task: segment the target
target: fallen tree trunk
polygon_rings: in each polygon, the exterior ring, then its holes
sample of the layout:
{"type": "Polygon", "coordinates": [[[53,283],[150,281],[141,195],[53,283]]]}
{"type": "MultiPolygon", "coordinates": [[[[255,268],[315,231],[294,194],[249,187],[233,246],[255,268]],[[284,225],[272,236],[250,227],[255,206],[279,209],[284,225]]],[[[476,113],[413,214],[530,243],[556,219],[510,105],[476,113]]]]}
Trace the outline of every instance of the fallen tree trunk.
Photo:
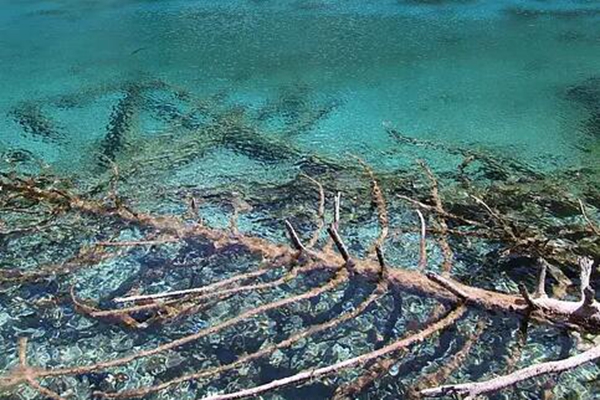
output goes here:
{"type": "MultiPolygon", "coordinates": [[[[463,301],[470,305],[496,312],[516,313],[553,324],[565,325],[595,332],[600,331],[600,307],[594,306],[595,312],[578,312],[578,302],[548,299],[535,308],[523,295],[507,294],[474,287],[460,283],[452,279],[401,268],[388,268],[387,278],[390,284],[400,289],[456,304],[463,301]]],[[[178,218],[165,216],[156,217],[148,214],[136,213],[124,207],[110,208],[100,203],[50,189],[42,189],[24,181],[8,182],[1,183],[6,189],[26,194],[28,197],[68,207],[79,212],[99,216],[111,217],[152,229],[181,238],[201,237],[212,242],[217,248],[226,245],[241,245],[251,252],[262,255],[264,259],[275,259],[281,256],[296,251],[293,247],[283,244],[274,243],[262,238],[241,234],[233,234],[226,230],[210,228],[199,224],[187,224],[178,218]]],[[[376,260],[362,259],[353,259],[353,272],[367,280],[375,282],[379,279],[380,267],[376,260]]],[[[333,270],[344,264],[345,260],[337,253],[326,248],[321,250],[310,250],[315,261],[333,270]]]]}

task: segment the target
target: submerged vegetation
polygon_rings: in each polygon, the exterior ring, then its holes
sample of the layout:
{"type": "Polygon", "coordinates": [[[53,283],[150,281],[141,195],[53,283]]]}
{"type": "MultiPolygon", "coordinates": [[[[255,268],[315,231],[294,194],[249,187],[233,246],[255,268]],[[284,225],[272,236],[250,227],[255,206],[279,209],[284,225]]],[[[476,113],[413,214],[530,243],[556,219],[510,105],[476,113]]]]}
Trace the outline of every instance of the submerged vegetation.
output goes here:
{"type": "MultiPolygon", "coordinates": [[[[155,80],[104,89],[119,92],[104,134],[90,150],[88,167],[75,174],[53,169],[25,150],[14,149],[4,154],[5,164],[0,174],[1,252],[2,354],[15,354],[3,360],[0,395],[59,399],[158,397],[167,390],[178,398],[233,399],[262,395],[274,398],[385,398],[506,393],[525,398],[550,398],[553,374],[574,369],[554,391],[561,397],[578,393],[582,384],[595,387],[598,371],[586,363],[600,358],[600,348],[593,338],[600,329],[600,307],[594,297],[600,253],[600,165],[542,173],[526,163],[484,149],[415,139],[390,126],[385,126],[398,154],[419,150],[444,157],[452,167],[438,170],[421,158],[403,169],[379,170],[355,155],[310,154],[285,138],[302,135],[336,110],[339,100],[314,98],[309,86],[285,87],[277,98],[257,110],[224,101],[227,92],[204,98],[155,80]],[[247,180],[218,186],[172,178],[178,173],[224,149],[264,166],[288,165],[287,173],[272,181],[247,180]],[[145,111],[164,125],[160,132],[149,136],[137,127],[145,111]]],[[[52,138],[57,130],[38,105],[26,105],[12,114],[26,133],[52,138]]],[[[53,106],[69,108],[90,100],[82,94],[44,100],[53,106]]],[[[593,104],[594,88],[589,85],[568,91],[580,101],[593,104]]],[[[89,90],[88,97],[104,96],[103,90],[89,90]]]]}

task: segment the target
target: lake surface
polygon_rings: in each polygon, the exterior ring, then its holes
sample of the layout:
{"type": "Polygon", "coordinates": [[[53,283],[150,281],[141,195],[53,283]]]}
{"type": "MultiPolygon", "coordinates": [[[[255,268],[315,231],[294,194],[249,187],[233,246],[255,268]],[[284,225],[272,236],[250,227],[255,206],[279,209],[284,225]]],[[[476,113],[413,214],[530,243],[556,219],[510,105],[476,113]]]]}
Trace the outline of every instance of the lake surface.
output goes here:
{"type": "MultiPolygon", "coordinates": [[[[190,209],[211,228],[232,229],[231,216],[240,214],[236,229],[278,243],[286,240],[282,220],[293,216],[302,235],[309,235],[318,200],[314,185],[297,186],[299,173],[325,177],[327,220],[336,191],[344,192],[342,223],[352,251],[364,256],[379,229],[363,176],[354,180],[351,169],[364,162],[384,181],[393,182],[395,171],[413,171],[416,159],[425,159],[442,181],[457,170],[467,149],[511,160],[545,176],[598,169],[600,162],[600,1],[377,0],[0,0],[0,171],[55,173],[90,199],[104,192],[116,196],[116,181],[129,206],[151,213],[187,216],[190,209]]],[[[218,302],[212,310],[159,326],[133,331],[82,316],[68,300],[70,287],[103,307],[112,307],[115,297],[135,293],[187,289],[253,269],[261,263],[233,245],[222,251],[199,239],[130,249],[63,277],[47,277],[40,282],[0,288],[0,366],[5,372],[17,364],[16,344],[18,337],[29,337],[32,362],[45,366],[84,365],[142,350],[220,322],[244,310],[309,288],[325,278],[319,275],[269,292],[218,302]],[[41,310],[37,304],[50,298],[56,308],[41,310]]],[[[275,338],[279,340],[305,326],[353,309],[373,288],[362,283],[286,313],[272,312],[267,317],[150,360],[140,360],[107,373],[90,373],[42,383],[67,398],[90,399],[93,391],[139,388],[171,379],[185,372],[228,363],[275,338]]],[[[213,381],[188,382],[174,389],[147,396],[154,399],[195,399],[265,383],[320,363],[331,363],[361,354],[422,324],[433,303],[413,295],[395,294],[347,327],[270,356],[265,362],[213,381]]],[[[397,363],[360,399],[403,399],[419,370],[430,371],[444,364],[446,352],[457,351],[475,332],[476,321],[490,317],[491,323],[452,382],[479,380],[506,371],[506,352],[519,338],[520,320],[474,311],[465,316],[466,321],[397,363]]],[[[0,267],[33,271],[48,265],[63,265],[85,242],[165,239],[140,228],[102,218],[89,220],[62,220],[49,232],[27,228],[22,233],[0,233],[0,267]]],[[[534,281],[532,270],[495,268],[496,246],[475,241],[473,254],[456,256],[456,272],[460,277],[495,290],[516,292],[518,280],[534,281]]],[[[419,241],[415,228],[415,211],[391,194],[397,187],[387,189],[392,229],[387,250],[391,263],[416,269],[419,241]]],[[[568,356],[579,348],[578,339],[563,331],[540,324],[530,327],[529,340],[517,366],[568,356]]],[[[598,367],[592,365],[565,376],[555,393],[558,398],[594,398],[597,394],[598,367]]],[[[334,379],[266,394],[265,399],[330,399],[338,382],[334,379]]],[[[554,380],[499,394],[496,398],[538,399],[554,380]]],[[[42,399],[29,387],[21,392],[0,393],[1,399],[42,399]]],[[[430,262],[438,268],[443,254],[431,239],[430,262]]],[[[6,211],[0,225],[21,221],[6,211]]],[[[348,373],[339,379],[351,382],[359,373],[348,373]]],[[[317,244],[325,246],[327,235],[323,232],[317,244]]]]}
{"type": "MultiPolygon", "coordinates": [[[[568,90],[597,77],[600,66],[600,8],[595,1],[353,1],[300,0],[206,1],[31,1],[3,2],[0,18],[0,74],[3,78],[3,92],[0,101],[0,143],[3,148],[25,148],[51,162],[72,161],[74,151],[104,137],[111,108],[123,82],[159,80],[204,97],[213,95],[258,110],[281,96],[311,103],[328,104],[331,109],[297,141],[302,148],[335,154],[342,152],[359,153],[370,161],[388,165],[397,163],[396,155],[385,156],[393,145],[382,128],[386,123],[411,136],[455,143],[475,144],[508,152],[543,166],[578,164],[586,157],[581,149],[599,129],[585,125],[591,110],[568,94],[568,90]],[[63,140],[56,144],[30,132],[10,112],[24,103],[37,102],[45,116],[59,129],[63,140]],[[80,104],[59,105],[50,100],[80,93],[80,104]]],[[[147,136],[162,129],[151,116],[144,118],[138,134],[147,136]]],[[[268,121],[277,135],[277,121],[268,121]]]]}

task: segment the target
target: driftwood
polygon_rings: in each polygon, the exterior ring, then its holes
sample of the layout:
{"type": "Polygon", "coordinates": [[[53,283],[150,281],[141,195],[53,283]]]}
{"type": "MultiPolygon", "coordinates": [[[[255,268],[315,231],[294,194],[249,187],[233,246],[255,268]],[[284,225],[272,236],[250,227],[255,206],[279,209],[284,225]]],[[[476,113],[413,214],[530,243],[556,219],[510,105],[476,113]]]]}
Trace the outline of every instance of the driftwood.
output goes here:
{"type": "Polygon", "coordinates": [[[422,390],[421,395],[428,397],[438,397],[457,394],[466,395],[465,399],[474,399],[479,395],[492,393],[508,387],[514,386],[523,381],[544,375],[556,374],[573,369],[590,362],[600,359],[600,346],[595,346],[589,350],[563,360],[541,363],[516,371],[508,375],[502,376],[486,381],[475,383],[469,383],[453,385],[448,385],[435,388],[422,390]]]}

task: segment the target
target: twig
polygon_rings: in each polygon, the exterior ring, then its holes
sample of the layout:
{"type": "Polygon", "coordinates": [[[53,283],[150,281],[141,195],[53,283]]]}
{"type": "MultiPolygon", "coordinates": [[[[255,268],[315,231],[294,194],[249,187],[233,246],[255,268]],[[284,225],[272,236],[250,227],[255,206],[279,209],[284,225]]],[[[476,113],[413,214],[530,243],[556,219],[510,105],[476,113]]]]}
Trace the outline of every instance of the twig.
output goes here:
{"type": "Polygon", "coordinates": [[[277,265],[274,267],[262,268],[258,270],[233,276],[203,287],[168,292],[146,295],[142,295],[123,297],[113,299],[114,303],[133,302],[162,299],[163,298],[181,296],[191,294],[199,294],[218,289],[224,286],[227,286],[237,282],[249,279],[257,278],[277,268],[281,268],[283,265],[277,265]]]}
{"type": "Polygon", "coordinates": [[[336,228],[334,224],[333,224],[328,228],[328,232],[330,236],[335,244],[342,257],[347,264],[351,262],[351,258],[347,249],[341,238],[338,233],[336,228]]]}
{"type": "Polygon", "coordinates": [[[315,179],[305,174],[300,174],[317,186],[319,193],[319,199],[317,219],[317,226],[307,246],[309,248],[313,248],[319,240],[322,230],[324,226],[325,204],[325,192],[323,187],[321,183],[315,179]]]}
{"type": "Polygon", "coordinates": [[[519,282],[518,287],[519,291],[527,305],[528,305],[530,311],[533,311],[539,308],[533,298],[529,293],[527,289],[524,284],[520,283],[519,282]]]}
{"type": "Polygon", "coordinates": [[[387,277],[387,268],[388,268],[386,264],[382,248],[378,246],[376,248],[376,253],[378,262],[380,266],[380,272],[379,277],[380,281],[386,279],[387,277]]]}
{"type": "MultiPolygon", "coordinates": [[[[406,350],[394,354],[386,356],[376,362],[372,365],[367,367],[365,372],[353,381],[337,388],[334,395],[333,400],[350,400],[355,399],[371,385],[386,374],[405,354],[406,350]]],[[[415,329],[409,331],[407,334],[412,334],[420,329],[428,326],[441,318],[447,312],[443,304],[438,303],[426,320],[415,329]]]]}
{"type": "Polygon", "coordinates": [[[373,170],[365,161],[358,157],[354,156],[363,167],[368,175],[371,183],[372,202],[376,207],[380,232],[377,238],[371,247],[371,254],[374,252],[376,247],[382,246],[389,233],[389,220],[386,202],[381,188],[377,180],[373,170]]]}
{"type": "Polygon", "coordinates": [[[535,293],[535,297],[545,297],[547,296],[545,288],[545,284],[548,265],[547,261],[540,257],[538,260],[538,265],[540,269],[537,285],[535,293]]]}
{"type": "Polygon", "coordinates": [[[446,213],[439,192],[439,184],[436,177],[424,160],[420,160],[419,164],[425,172],[426,175],[430,183],[431,189],[431,195],[433,199],[436,211],[438,216],[437,221],[440,228],[440,235],[438,239],[444,259],[442,263],[442,272],[445,276],[449,274],[453,266],[454,254],[448,242],[448,226],[444,216],[446,213]]]}
{"type": "Polygon", "coordinates": [[[333,223],[335,228],[338,229],[339,227],[340,217],[341,199],[342,193],[338,192],[335,197],[334,206],[334,221],[333,223]]]}
{"type": "Polygon", "coordinates": [[[28,385],[32,388],[48,398],[55,400],[64,400],[60,395],[48,389],[41,386],[36,380],[35,372],[28,366],[26,354],[27,350],[27,338],[20,338],[18,344],[18,351],[19,363],[20,371],[28,385]]]}
{"type": "Polygon", "coordinates": [[[298,251],[302,252],[306,252],[306,248],[302,243],[295,230],[291,224],[288,220],[285,220],[285,224],[287,231],[294,246],[298,251]]]}
{"type": "Polygon", "coordinates": [[[578,200],[580,207],[581,212],[583,217],[586,221],[591,229],[595,234],[600,236],[600,228],[597,227],[591,220],[588,216],[583,202],[580,198],[578,200]]]}
{"type": "Polygon", "coordinates": [[[434,212],[446,218],[462,222],[462,223],[476,227],[482,228],[486,228],[486,225],[480,222],[473,220],[445,211],[441,212],[436,207],[422,202],[401,194],[397,194],[396,197],[400,199],[404,200],[416,206],[428,211],[434,212]]]}
{"type": "MultiPolygon", "coordinates": [[[[276,287],[286,283],[298,274],[300,268],[295,268],[281,278],[270,282],[240,286],[204,294],[196,297],[189,297],[183,300],[193,301],[195,303],[216,298],[221,298],[228,297],[232,295],[247,292],[260,291],[276,287]]],[[[96,318],[109,317],[120,315],[130,314],[146,310],[161,308],[174,305],[182,302],[182,298],[162,303],[154,303],[125,308],[110,310],[95,310],[88,313],[91,316],[96,318]]],[[[305,268],[303,272],[307,272],[310,268],[305,268]]],[[[188,291],[187,295],[191,294],[188,291]]],[[[172,292],[168,294],[172,295],[172,292]]]]}
{"type": "Polygon", "coordinates": [[[518,241],[518,237],[515,234],[509,223],[507,222],[505,218],[501,216],[498,212],[494,211],[489,205],[485,203],[483,199],[471,194],[470,197],[474,200],[479,204],[483,206],[484,208],[492,217],[495,220],[499,223],[506,234],[514,241],[518,241]]]}
{"type": "Polygon", "coordinates": [[[164,238],[166,239],[152,240],[128,241],[122,241],[114,242],[106,241],[96,242],[95,245],[105,247],[127,247],[144,246],[148,245],[148,246],[164,244],[171,243],[176,243],[182,240],[178,238],[164,238]]]}
{"type": "Polygon", "coordinates": [[[416,210],[420,221],[420,238],[419,255],[418,270],[423,271],[427,266],[427,261],[426,238],[426,225],[424,217],[420,210],[416,210]]]}
{"type": "MultiPolygon", "coordinates": [[[[331,225],[335,230],[339,229],[340,218],[341,196],[342,196],[341,192],[337,192],[336,196],[334,198],[334,214],[333,221],[331,225]]],[[[324,251],[330,251],[334,243],[334,240],[329,231],[330,230],[328,227],[329,239],[324,247],[324,251]]]]}
{"type": "Polygon", "coordinates": [[[420,377],[410,390],[408,398],[411,399],[417,400],[421,398],[419,392],[425,388],[433,385],[437,385],[447,380],[450,375],[464,363],[468,356],[473,346],[479,339],[485,330],[487,326],[483,321],[479,321],[474,332],[466,339],[462,347],[456,353],[451,356],[440,365],[437,370],[427,375],[420,377]]]}

